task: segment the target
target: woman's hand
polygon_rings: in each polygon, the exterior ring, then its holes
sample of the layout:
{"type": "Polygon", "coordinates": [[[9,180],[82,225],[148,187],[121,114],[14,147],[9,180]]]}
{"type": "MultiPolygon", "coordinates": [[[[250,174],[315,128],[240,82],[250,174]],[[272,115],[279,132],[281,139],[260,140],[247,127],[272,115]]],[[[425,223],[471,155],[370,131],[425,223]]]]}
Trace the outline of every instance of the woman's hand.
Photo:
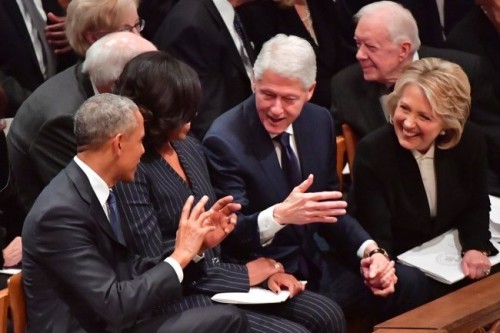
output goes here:
{"type": "Polygon", "coordinates": [[[476,250],[467,250],[462,258],[461,265],[462,269],[466,277],[473,279],[478,279],[483,278],[489,275],[491,268],[491,264],[488,258],[485,254],[480,251],[476,250]]]}

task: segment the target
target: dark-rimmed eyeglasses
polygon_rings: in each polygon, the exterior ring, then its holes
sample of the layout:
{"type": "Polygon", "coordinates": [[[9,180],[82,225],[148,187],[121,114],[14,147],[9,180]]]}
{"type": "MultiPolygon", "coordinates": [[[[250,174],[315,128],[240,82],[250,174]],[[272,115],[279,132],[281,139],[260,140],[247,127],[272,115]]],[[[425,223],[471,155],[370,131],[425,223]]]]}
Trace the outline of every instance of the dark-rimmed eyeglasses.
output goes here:
{"type": "Polygon", "coordinates": [[[128,26],[128,25],[119,30],[120,31],[128,31],[133,33],[135,28],[138,32],[142,32],[145,26],[145,20],[143,19],[139,19],[137,23],[132,26],[128,26]]]}

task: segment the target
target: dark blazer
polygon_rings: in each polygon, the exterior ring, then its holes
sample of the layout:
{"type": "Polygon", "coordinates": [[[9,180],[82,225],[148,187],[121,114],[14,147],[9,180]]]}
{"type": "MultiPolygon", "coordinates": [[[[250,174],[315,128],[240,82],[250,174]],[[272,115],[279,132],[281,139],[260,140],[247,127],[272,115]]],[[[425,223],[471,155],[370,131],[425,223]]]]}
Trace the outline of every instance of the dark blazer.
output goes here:
{"type": "Polygon", "coordinates": [[[446,41],[446,45],[451,48],[479,55],[489,60],[496,69],[496,77],[500,76],[500,34],[492,23],[483,11],[480,6],[476,6],[462,21],[460,21],[450,33],[446,41]]]}
{"type": "Polygon", "coordinates": [[[477,126],[469,123],[465,127],[461,140],[454,148],[443,150],[436,146],[434,162],[436,175],[437,205],[437,216],[431,219],[427,198],[417,162],[411,152],[400,146],[392,125],[388,124],[368,135],[358,143],[353,171],[354,173],[352,213],[381,246],[390,251],[392,255],[397,255],[437,236],[452,228],[458,228],[461,245],[464,250],[473,249],[497,252],[489,241],[491,237],[489,230],[489,203],[486,180],[486,145],[483,134],[477,126]]]}
{"type": "Polygon", "coordinates": [[[191,130],[200,140],[214,119],[248,97],[251,93],[250,79],[247,74],[239,53],[219,13],[212,0],[182,0],[174,6],[160,27],[155,38],[155,42],[159,49],[170,53],[188,64],[198,73],[202,87],[202,98],[198,114],[192,123],[191,130]]]}
{"type": "MultiPolygon", "coordinates": [[[[277,2],[270,0],[263,1],[253,1],[239,7],[238,12],[245,26],[247,32],[255,47],[257,54],[265,42],[279,33],[298,36],[307,40],[313,48],[316,56],[317,65],[316,86],[311,102],[329,108],[331,101],[330,83],[332,76],[345,66],[355,61],[354,55],[341,39],[341,32],[337,18],[336,2],[329,0],[309,0],[308,5],[313,22],[314,31],[318,40],[318,45],[314,41],[301,20],[294,7],[281,8],[277,2]]],[[[351,35],[349,41],[353,40],[351,35]]]]}
{"type": "MultiPolygon", "coordinates": [[[[11,116],[15,114],[21,102],[45,80],[39,66],[30,36],[16,0],[2,0],[0,3],[0,45],[2,45],[2,52],[0,52],[0,71],[3,72],[8,79],[7,84],[16,88],[14,96],[9,94],[10,103],[9,108],[9,113],[11,116]]],[[[75,63],[76,59],[72,52],[62,56],[58,56],[58,70],[62,70],[75,63]]],[[[42,0],[43,6],[46,11],[51,11],[58,15],[64,15],[60,7],[55,0],[42,0]]]]}
{"type": "MultiPolygon", "coordinates": [[[[194,138],[189,137],[185,140],[171,142],[178,155],[182,166],[188,178],[190,183],[186,183],[166,161],[158,153],[152,153],[144,157],[138,167],[133,183],[121,183],[116,186],[116,192],[120,199],[120,205],[122,220],[128,244],[132,245],[133,251],[144,257],[157,257],[163,253],[171,254],[175,246],[175,238],[181,214],[181,210],[185,202],[190,195],[194,195],[196,203],[206,194],[210,199],[206,207],[210,207],[216,202],[215,194],[211,184],[204,156],[200,146],[194,138]]],[[[185,286],[188,292],[197,291],[212,294],[219,292],[246,292],[249,288],[248,271],[244,265],[229,264],[220,262],[219,247],[205,252],[206,258],[197,264],[192,263],[187,269],[185,286]]]]}
{"type": "MultiPolygon", "coordinates": [[[[478,56],[454,50],[421,47],[418,53],[420,58],[431,57],[442,58],[459,64],[468,76],[471,86],[472,103],[470,120],[480,126],[486,136],[488,147],[488,158],[490,169],[500,173],[500,144],[500,98],[498,98],[498,86],[494,79],[490,77],[491,71],[486,64],[478,56]]],[[[377,83],[364,80],[362,70],[359,64],[354,64],[339,72],[332,80],[332,111],[337,127],[344,123],[349,124],[360,138],[380,127],[387,122],[379,100],[381,85],[377,83]]]]}
{"type": "Polygon", "coordinates": [[[46,188],[29,213],[23,229],[23,275],[27,304],[28,332],[120,332],[148,314],[155,306],[181,295],[181,286],[174,270],[169,264],[156,261],[147,261],[130,255],[126,247],[117,241],[110,224],[86,176],[73,160],[46,188]]]}
{"type": "Polygon", "coordinates": [[[88,75],[81,73],[81,62],[58,74],[39,87],[22,105],[12,123],[7,140],[10,160],[12,164],[15,178],[17,182],[21,198],[26,209],[29,210],[38,195],[42,190],[57,173],[62,170],[76,153],[76,145],[73,130],[73,118],[76,111],[85,100],[94,94],[88,75]]]}
{"type": "MultiPolygon", "coordinates": [[[[336,224],[312,224],[305,226],[287,226],[276,234],[272,243],[265,247],[261,246],[258,232],[257,219],[259,213],[265,209],[284,200],[289,194],[289,188],[279,164],[271,138],[264,128],[258,117],[255,102],[256,97],[252,96],[217,119],[207,133],[203,143],[208,161],[213,185],[218,196],[232,195],[236,202],[243,204],[236,228],[223,243],[223,254],[228,254],[240,261],[247,261],[261,256],[273,258],[284,264],[286,271],[304,279],[299,272],[299,262],[307,262],[310,275],[309,282],[313,285],[317,282],[314,278],[320,278],[320,274],[316,270],[321,264],[318,247],[312,236],[317,232],[325,238],[333,248],[353,254],[369,236],[351,216],[343,215],[336,224]]],[[[339,189],[335,171],[335,137],[331,118],[327,110],[312,104],[306,104],[300,115],[293,124],[303,179],[310,174],[314,174],[314,182],[310,189],[311,192],[339,189]]]]}

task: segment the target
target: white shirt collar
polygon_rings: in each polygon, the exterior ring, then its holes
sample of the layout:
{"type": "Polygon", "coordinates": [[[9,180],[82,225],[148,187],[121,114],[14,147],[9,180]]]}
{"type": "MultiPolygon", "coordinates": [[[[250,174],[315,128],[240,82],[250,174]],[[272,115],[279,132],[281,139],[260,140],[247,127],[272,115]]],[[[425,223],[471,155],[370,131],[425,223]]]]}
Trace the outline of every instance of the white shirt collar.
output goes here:
{"type": "Polygon", "coordinates": [[[414,157],[418,162],[418,160],[429,159],[434,159],[435,149],[435,144],[433,143],[427,152],[424,154],[421,153],[416,150],[411,150],[412,153],[414,157]]]}
{"type": "MultiPolygon", "coordinates": [[[[90,184],[98,199],[102,207],[106,207],[106,203],[109,195],[109,188],[107,184],[97,173],[75,155],[74,160],[77,164],[82,170],[85,174],[89,180],[90,184]]],[[[106,208],[105,211],[107,213],[106,208]]]]}

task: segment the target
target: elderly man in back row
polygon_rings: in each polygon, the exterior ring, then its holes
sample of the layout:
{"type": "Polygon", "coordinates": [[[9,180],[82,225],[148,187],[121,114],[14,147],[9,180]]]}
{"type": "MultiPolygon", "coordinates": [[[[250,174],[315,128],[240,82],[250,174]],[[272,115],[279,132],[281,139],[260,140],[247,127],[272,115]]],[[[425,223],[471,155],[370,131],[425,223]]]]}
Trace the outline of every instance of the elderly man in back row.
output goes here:
{"type": "MultiPolygon", "coordinates": [[[[349,66],[332,78],[332,111],[337,127],[346,122],[360,138],[385,124],[388,115],[384,110],[385,97],[389,93],[405,66],[417,59],[427,57],[438,57],[459,64],[467,75],[471,84],[472,104],[470,120],[479,125],[486,136],[488,145],[488,156],[490,169],[500,174],[500,80],[489,74],[494,73],[486,62],[482,61],[480,57],[459,51],[421,46],[417,24],[410,11],[392,1],[379,1],[362,7],[354,17],[357,24],[354,37],[358,46],[357,57],[359,63],[349,66]]],[[[491,174],[490,191],[500,191],[500,182],[494,180],[491,174]]]]}
{"type": "Polygon", "coordinates": [[[314,51],[308,42],[296,36],[277,35],[264,44],[254,66],[254,95],[221,116],[213,124],[202,142],[208,159],[212,180],[218,196],[231,195],[242,207],[235,230],[223,243],[223,255],[242,264],[261,256],[273,258],[284,265],[286,272],[308,281],[308,289],[321,293],[338,302],[348,316],[373,315],[377,321],[410,309],[426,300],[426,284],[421,274],[412,268],[402,267],[395,275],[394,265],[360,225],[345,212],[346,204],[341,198],[335,171],[335,132],[328,110],[307,102],[311,97],[315,87],[316,64],[314,51]],[[336,255],[325,260],[315,240],[315,234],[324,237],[336,255]],[[363,258],[360,263],[363,276],[359,275],[359,258],[363,258]],[[355,263],[355,271],[346,267],[355,263]]]}

